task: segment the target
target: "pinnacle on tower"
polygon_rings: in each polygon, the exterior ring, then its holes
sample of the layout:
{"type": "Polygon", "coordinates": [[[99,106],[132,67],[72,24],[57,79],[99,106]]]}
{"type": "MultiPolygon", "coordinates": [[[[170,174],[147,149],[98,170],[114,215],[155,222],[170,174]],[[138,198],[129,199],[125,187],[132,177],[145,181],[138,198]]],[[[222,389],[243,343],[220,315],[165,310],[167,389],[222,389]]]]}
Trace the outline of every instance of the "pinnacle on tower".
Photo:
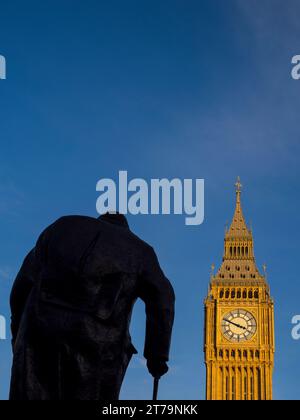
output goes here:
{"type": "Polygon", "coordinates": [[[242,185],[240,181],[240,177],[239,176],[235,185],[236,187],[236,205],[234,214],[232,222],[229,229],[228,229],[226,234],[226,238],[242,238],[240,237],[248,238],[252,238],[252,235],[246,224],[243,213],[241,203],[241,199],[242,185]]]}

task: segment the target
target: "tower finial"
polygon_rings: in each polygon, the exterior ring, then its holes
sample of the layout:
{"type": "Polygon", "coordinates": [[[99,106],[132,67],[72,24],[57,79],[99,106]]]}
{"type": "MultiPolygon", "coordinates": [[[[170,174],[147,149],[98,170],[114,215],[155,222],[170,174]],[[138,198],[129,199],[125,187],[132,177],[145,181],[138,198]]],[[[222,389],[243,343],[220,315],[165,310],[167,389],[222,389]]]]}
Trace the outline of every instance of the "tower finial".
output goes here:
{"type": "Polygon", "coordinates": [[[264,276],[265,275],[266,277],[267,273],[267,266],[265,262],[263,265],[264,276]]]}
{"type": "Polygon", "coordinates": [[[235,184],[236,188],[236,192],[239,193],[241,193],[242,187],[241,180],[240,182],[240,178],[238,175],[237,180],[237,182],[235,184]]]}
{"type": "Polygon", "coordinates": [[[252,236],[250,231],[247,226],[243,215],[241,201],[241,197],[242,185],[239,175],[235,184],[236,190],[236,205],[233,219],[229,229],[226,233],[226,237],[235,238],[243,237],[244,238],[251,238],[252,236]]]}
{"type": "Polygon", "coordinates": [[[214,262],[211,266],[211,276],[214,276],[215,265],[214,262]]]}

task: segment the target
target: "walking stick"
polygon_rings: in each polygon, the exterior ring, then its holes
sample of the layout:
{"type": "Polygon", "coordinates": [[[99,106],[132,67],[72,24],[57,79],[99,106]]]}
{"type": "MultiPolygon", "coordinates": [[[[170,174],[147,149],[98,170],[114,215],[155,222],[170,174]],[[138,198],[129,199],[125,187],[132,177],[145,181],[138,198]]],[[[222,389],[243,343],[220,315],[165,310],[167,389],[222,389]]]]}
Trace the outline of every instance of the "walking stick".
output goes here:
{"type": "Polygon", "coordinates": [[[158,391],[160,377],[156,377],[155,379],[154,377],[153,393],[153,401],[157,401],[158,391]]]}

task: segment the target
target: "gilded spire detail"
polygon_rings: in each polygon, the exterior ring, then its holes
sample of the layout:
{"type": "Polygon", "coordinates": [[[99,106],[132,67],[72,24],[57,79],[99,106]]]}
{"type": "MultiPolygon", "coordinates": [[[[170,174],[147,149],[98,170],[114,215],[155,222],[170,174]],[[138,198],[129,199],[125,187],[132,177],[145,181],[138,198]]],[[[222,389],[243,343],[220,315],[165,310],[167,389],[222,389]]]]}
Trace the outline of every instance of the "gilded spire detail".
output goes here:
{"type": "Polygon", "coordinates": [[[233,219],[231,225],[226,234],[227,239],[228,238],[242,238],[240,237],[248,238],[252,238],[252,235],[250,230],[247,226],[245,221],[242,209],[241,200],[242,185],[240,181],[240,177],[239,176],[235,185],[236,187],[236,205],[233,219]]]}

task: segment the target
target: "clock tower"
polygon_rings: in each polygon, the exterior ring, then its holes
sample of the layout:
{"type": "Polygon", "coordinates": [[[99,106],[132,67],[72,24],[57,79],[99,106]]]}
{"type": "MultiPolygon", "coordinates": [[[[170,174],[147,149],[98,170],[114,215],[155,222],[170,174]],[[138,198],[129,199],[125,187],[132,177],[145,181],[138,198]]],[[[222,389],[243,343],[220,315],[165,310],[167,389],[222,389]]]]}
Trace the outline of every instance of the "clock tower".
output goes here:
{"type": "Polygon", "coordinates": [[[264,273],[260,273],[256,265],[253,248],[253,240],[252,231],[247,227],[243,214],[241,204],[241,184],[239,178],[236,184],[236,206],[234,216],[230,228],[226,230],[224,244],[224,254],[221,266],[216,273],[212,272],[208,295],[205,301],[205,329],[204,346],[206,370],[206,400],[272,400],[272,376],[274,361],[274,307],[266,277],[266,266],[263,267],[264,273]]]}

